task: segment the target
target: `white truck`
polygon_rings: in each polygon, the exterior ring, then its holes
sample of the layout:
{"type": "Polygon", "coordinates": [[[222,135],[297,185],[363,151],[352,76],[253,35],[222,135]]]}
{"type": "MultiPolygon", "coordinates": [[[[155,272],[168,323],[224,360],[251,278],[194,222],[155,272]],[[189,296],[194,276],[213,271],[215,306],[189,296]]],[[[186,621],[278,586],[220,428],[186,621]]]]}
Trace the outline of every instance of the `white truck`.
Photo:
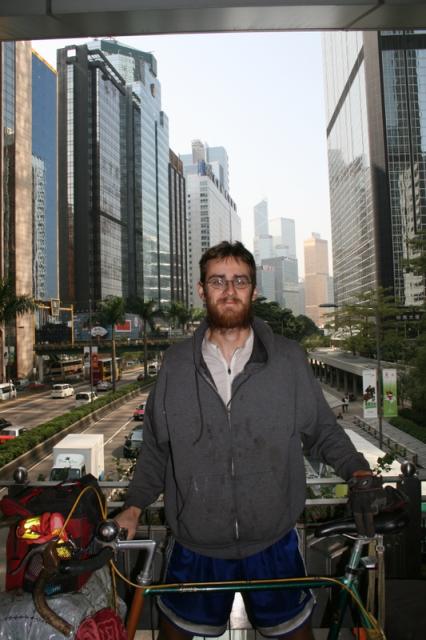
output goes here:
{"type": "Polygon", "coordinates": [[[53,481],[69,481],[79,479],[86,474],[90,473],[99,480],[103,480],[105,471],[104,460],[104,443],[103,434],[70,434],[66,436],[53,447],[53,466],[51,470],[49,479],[53,481]]]}

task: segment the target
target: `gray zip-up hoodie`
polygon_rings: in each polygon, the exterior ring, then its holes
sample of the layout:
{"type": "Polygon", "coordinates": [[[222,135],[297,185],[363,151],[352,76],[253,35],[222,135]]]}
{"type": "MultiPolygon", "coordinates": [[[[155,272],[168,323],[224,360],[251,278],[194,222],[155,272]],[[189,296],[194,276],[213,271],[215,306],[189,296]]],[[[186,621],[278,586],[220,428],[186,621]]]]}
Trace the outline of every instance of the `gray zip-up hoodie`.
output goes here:
{"type": "Polygon", "coordinates": [[[153,502],[164,492],[165,514],[173,535],[183,545],[201,554],[222,558],[238,558],[253,554],[273,544],[294,526],[305,505],[306,483],[302,446],[305,452],[330,464],[341,478],[348,479],[354,471],[369,468],[367,461],[354,447],[329,408],[303,351],[297,343],[274,334],[264,322],[255,318],[252,323],[255,335],[253,352],[243,372],[233,380],[231,403],[226,407],[217,390],[201,355],[201,345],[207,326],[204,322],[191,338],[168,349],[156,384],[148,399],[144,421],[144,440],[124,505],[144,508],[153,502]]]}

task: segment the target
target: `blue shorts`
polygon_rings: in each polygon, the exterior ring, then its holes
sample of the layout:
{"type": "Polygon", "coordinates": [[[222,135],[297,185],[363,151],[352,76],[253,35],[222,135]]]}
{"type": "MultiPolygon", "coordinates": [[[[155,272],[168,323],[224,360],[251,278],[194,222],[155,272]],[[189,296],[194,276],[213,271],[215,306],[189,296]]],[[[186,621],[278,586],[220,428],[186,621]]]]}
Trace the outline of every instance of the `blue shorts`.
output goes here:
{"type": "MultiPolygon", "coordinates": [[[[283,538],[265,550],[243,559],[233,560],[212,558],[195,553],[183,547],[173,539],[168,548],[165,583],[225,581],[297,577],[306,575],[304,563],[299,550],[299,540],[296,531],[292,530],[283,538]]],[[[280,636],[291,632],[306,623],[312,612],[315,603],[312,593],[309,589],[276,589],[242,591],[246,612],[252,626],[265,636],[280,636]]],[[[193,635],[216,636],[222,635],[226,629],[234,598],[234,591],[167,593],[158,597],[158,605],[161,611],[175,626],[193,635]]]]}

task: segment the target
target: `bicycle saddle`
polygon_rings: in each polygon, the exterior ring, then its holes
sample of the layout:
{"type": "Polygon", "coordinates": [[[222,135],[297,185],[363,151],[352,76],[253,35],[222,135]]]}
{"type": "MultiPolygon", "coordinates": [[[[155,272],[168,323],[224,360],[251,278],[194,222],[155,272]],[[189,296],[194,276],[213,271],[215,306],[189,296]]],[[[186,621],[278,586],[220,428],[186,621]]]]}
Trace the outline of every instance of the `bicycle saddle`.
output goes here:
{"type": "MultiPolygon", "coordinates": [[[[399,533],[405,527],[409,520],[408,510],[404,509],[388,512],[382,512],[374,517],[375,532],[378,534],[390,534],[399,533]]],[[[352,534],[356,535],[357,531],[355,521],[352,517],[329,521],[316,526],[314,532],[316,537],[323,537],[341,534],[352,534]]]]}

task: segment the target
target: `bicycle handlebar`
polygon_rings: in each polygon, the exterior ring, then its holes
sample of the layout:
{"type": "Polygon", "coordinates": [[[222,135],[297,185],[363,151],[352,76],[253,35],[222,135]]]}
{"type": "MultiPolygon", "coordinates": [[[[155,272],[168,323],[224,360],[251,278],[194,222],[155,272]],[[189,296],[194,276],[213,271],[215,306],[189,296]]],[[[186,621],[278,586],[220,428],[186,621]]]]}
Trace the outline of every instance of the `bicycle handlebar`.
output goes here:
{"type": "Polygon", "coordinates": [[[64,560],[59,558],[55,549],[56,542],[52,541],[47,544],[43,552],[43,566],[35,584],[33,595],[35,607],[42,618],[64,635],[70,635],[72,630],[69,624],[48,606],[45,595],[44,589],[47,582],[59,573],[74,576],[99,569],[106,565],[115,556],[118,551],[131,550],[146,550],[146,555],[143,566],[137,577],[137,581],[143,588],[152,582],[152,565],[157,542],[150,540],[127,540],[122,538],[123,532],[114,521],[106,520],[98,526],[95,538],[102,548],[98,553],[87,558],[75,560],[64,560]]]}

